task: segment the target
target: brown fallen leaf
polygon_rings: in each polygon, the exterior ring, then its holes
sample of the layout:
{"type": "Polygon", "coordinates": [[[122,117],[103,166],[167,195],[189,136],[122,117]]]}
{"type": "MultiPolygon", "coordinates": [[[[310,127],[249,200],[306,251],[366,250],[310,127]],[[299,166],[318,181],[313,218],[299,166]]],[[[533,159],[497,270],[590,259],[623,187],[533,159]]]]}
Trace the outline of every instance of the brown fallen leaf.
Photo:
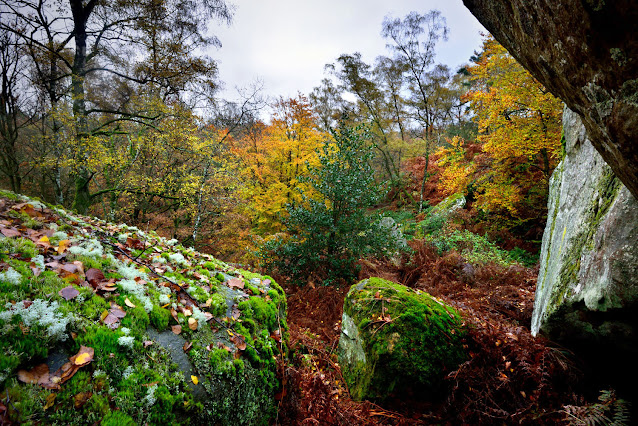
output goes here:
{"type": "Polygon", "coordinates": [[[114,303],[111,303],[111,307],[109,311],[111,314],[120,319],[125,317],[126,316],[126,312],[118,305],[114,303]]]}
{"type": "Polygon", "coordinates": [[[230,339],[237,348],[238,350],[243,351],[246,349],[246,343],[244,337],[240,335],[234,334],[230,339]]]}
{"type": "Polygon", "coordinates": [[[277,342],[281,342],[281,333],[279,329],[276,330],[272,332],[270,336],[272,338],[277,342]]]}
{"type": "Polygon", "coordinates": [[[37,264],[33,263],[34,262],[30,263],[30,268],[32,271],[35,277],[37,277],[43,272],[35,265],[37,264]]]}
{"type": "Polygon", "coordinates": [[[2,228],[0,231],[5,237],[10,238],[17,237],[21,237],[22,234],[14,228],[2,228]]]}
{"type": "Polygon", "coordinates": [[[86,279],[95,289],[105,278],[104,273],[99,269],[94,268],[90,268],[92,269],[87,270],[85,276],[86,274],[86,279]]]}
{"type": "Polygon", "coordinates": [[[173,325],[172,327],[171,325],[172,332],[177,335],[179,335],[181,333],[182,329],[181,325],[173,325]]]}
{"type": "Polygon", "coordinates": [[[74,405],[75,409],[78,409],[85,405],[87,401],[91,398],[92,394],[92,392],[83,392],[79,393],[73,397],[74,401],[74,405]]]}
{"type": "Polygon", "coordinates": [[[183,348],[184,352],[188,352],[191,348],[192,350],[193,343],[191,342],[185,342],[183,346],[183,348]]]}
{"type": "Polygon", "coordinates": [[[174,308],[170,308],[172,309],[170,310],[172,318],[176,321],[175,322],[179,323],[179,322],[176,310],[174,308]]]}
{"type": "Polygon", "coordinates": [[[154,343],[154,342],[150,340],[145,340],[147,341],[143,341],[143,347],[146,348],[149,346],[153,345],[154,343]]]}
{"type": "Polygon", "coordinates": [[[66,300],[70,300],[76,297],[80,294],[78,290],[76,289],[71,285],[70,285],[58,291],[58,294],[66,300]]]}
{"type": "Polygon", "coordinates": [[[19,381],[26,383],[33,384],[37,384],[41,380],[46,377],[48,380],[49,372],[49,368],[47,364],[43,363],[38,365],[30,370],[19,370],[17,376],[19,381]]]}
{"type": "Polygon", "coordinates": [[[188,319],[188,325],[190,329],[194,331],[197,330],[198,326],[198,321],[192,317],[188,319]]]}
{"type": "Polygon", "coordinates": [[[236,288],[243,289],[244,287],[244,283],[243,279],[235,278],[233,278],[228,281],[228,286],[231,288],[236,288]]]}

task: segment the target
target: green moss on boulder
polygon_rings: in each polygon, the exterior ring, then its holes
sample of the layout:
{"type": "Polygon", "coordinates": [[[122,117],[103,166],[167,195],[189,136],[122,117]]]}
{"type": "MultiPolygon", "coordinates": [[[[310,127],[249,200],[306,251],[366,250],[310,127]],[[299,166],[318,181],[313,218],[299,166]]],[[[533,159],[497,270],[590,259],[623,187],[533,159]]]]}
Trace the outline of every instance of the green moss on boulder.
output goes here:
{"type": "Polygon", "coordinates": [[[434,395],[440,388],[447,373],[457,368],[467,357],[462,343],[466,333],[461,317],[456,310],[424,292],[420,292],[389,281],[377,278],[370,278],[352,286],[345,300],[341,336],[339,342],[339,360],[343,375],[352,397],[357,400],[366,399],[382,400],[392,395],[397,396],[409,393],[425,397],[434,395]]]}

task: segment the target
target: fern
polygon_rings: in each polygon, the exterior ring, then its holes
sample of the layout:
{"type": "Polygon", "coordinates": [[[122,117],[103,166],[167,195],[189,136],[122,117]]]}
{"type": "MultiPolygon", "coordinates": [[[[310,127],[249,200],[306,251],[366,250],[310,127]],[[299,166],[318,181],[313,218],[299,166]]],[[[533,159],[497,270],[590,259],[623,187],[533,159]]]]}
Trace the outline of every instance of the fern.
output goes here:
{"type": "Polygon", "coordinates": [[[622,399],[617,398],[614,390],[603,390],[598,398],[600,402],[582,406],[567,405],[562,408],[567,417],[566,419],[570,425],[579,426],[622,426],[630,424],[629,402],[622,399]]]}

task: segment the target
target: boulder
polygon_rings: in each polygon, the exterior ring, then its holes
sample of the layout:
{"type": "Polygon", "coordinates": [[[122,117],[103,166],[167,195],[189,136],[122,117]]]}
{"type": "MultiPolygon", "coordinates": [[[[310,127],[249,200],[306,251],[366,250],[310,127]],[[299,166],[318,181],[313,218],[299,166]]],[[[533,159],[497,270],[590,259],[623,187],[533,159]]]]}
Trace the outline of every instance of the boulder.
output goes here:
{"type": "Polygon", "coordinates": [[[532,334],[541,332],[574,348],[586,349],[591,354],[598,346],[611,354],[611,350],[636,352],[638,319],[636,313],[638,298],[638,202],[595,150],[578,115],[566,108],[563,117],[565,156],[551,177],[548,207],[548,219],[543,238],[540,259],[540,266],[532,324],[532,334]]]}
{"type": "Polygon", "coordinates": [[[444,199],[428,211],[426,218],[417,224],[417,237],[422,237],[428,234],[436,232],[442,228],[455,212],[465,207],[466,203],[466,197],[461,193],[457,193],[449,196],[444,199]]]}
{"type": "Polygon", "coordinates": [[[236,268],[149,231],[77,215],[17,194],[0,191],[0,236],[0,331],[0,394],[10,396],[11,405],[0,417],[13,424],[191,424],[246,425],[269,424],[278,410],[275,395],[280,389],[276,357],[285,358],[287,339],[285,294],[272,278],[236,268]]]}
{"type": "Polygon", "coordinates": [[[464,0],[464,4],[499,42],[537,79],[550,91],[581,117],[595,148],[633,195],[638,198],[638,60],[638,4],[632,0],[601,1],[595,0],[530,1],[526,0],[464,0]]]}
{"type": "Polygon", "coordinates": [[[463,345],[465,330],[461,317],[455,309],[424,292],[416,291],[401,285],[378,278],[370,278],[352,286],[345,300],[338,356],[344,378],[352,397],[357,400],[365,399],[382,400],[392,396],[399,396],[407,394],[426,397],[435,395],[442,385],[446,375],[467,358],[463,345]]]}

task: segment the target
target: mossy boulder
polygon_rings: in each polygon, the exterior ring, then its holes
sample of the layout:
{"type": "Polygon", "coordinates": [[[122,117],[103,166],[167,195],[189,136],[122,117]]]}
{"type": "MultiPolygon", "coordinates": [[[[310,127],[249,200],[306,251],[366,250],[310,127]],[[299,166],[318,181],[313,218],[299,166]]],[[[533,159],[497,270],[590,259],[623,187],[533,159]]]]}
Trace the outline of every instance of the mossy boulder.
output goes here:
{"type": "Polygon", "coordinates": [[[287,353],[286,297],[282,289],[272,278],[235,268],[210,256],[161,237],[153,232],[76,215],[27,197],[0,191],[0,342],[0,391],[11,403],[0,419],[15,424],[184,424],[251,425],[268,424],[276,413],[275,393],[280,389],[276,365],[287,353]],[[81,354],[83,362],[70,361],[81,354]]]}
{"type": "Polygon", "coordinates": [[[379,278],[370,278],[352,286],[345,300],[338,355],[343,375],[351,395],[356,400],[366,399],[379,400],[407,394],[423,397],[433,397],[443,384],[445,376],[465,360],[467,355],[464,346],[465,329],[462,319],[456,310],[428,294],[379,278]]]}

